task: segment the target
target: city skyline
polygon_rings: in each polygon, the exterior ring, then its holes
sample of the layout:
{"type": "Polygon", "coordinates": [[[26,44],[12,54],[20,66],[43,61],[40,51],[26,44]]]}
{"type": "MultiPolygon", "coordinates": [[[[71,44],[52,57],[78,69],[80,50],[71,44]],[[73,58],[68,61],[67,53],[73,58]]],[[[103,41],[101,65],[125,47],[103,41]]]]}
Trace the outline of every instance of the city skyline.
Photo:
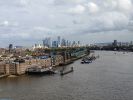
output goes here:
{"type": "Polygon", "coordinates": [[[53,37],[55,38],[48,37],[45,37],[42,41],[42,43],[36,44],[32,47],[35,49],[36,48],[50,48],[55,47],[53,48],[67,47],[78,47],[82,46],[81,41],[69,40],[60,36],[55,37],[57,38],[53,37]]]}
{"type": "Polygon", "coordinates": [[[4,0],[0,1],[0,10],[1,14],[0,21],[0,46],[2,47],[6,47],[9,43],[18,45],[31,46],[31,45],[41,41],[43,38],[48,37],[52,37],[59,36],[67,38],[71,40],[73,39],[77,41],[83,41],[81,42],[85,44],[92,43],[96,43],[109,42],[113,40],[124,41],[124,42],[128,41],[132,41],[133,33],[133,28],[132,30],[133,22],[133,11],[131,10],[133,7],[133,0],[88,0],[52,0],[47,1],[45,0],[40,0],[38,3],[38,0],[13,0],[11,3],[10,0],[4,0]]]}
{"type": "MultiPolygon", "coordinates": [[[[20,45],[12,44],[7,44],[9,45],[5,47],[3,48],[9,49],[11,48],[14,49],[20,48],[18,49],[27,48],[31,49],[44,48],[61,48],[72,47],[76,47],[91,46],[89,47],[94,46],[99,46],[97,47],[104,46],[128,46],[126,47],[131,46],[133,45],[133,41],[128,41],[122,42],[124,41],[113,40],[109,42],[103,42],[88,44],[83,44],[82,41],[69,40],[65,38],[63,38],[59,36],[58,36],[55,38],[47,37],[45,38],[40,42],[33,44],[29,46],[20,45]]],[[[2,48],[4,47],[0,47],[1,48],[2,48]]]]}

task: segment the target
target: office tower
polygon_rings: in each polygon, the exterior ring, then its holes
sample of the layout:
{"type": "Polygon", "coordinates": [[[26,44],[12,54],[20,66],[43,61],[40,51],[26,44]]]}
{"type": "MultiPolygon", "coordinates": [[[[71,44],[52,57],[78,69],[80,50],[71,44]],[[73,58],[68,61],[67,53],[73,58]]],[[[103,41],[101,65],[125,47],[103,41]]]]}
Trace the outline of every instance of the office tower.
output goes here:
{"type": "Polygon", "coordinates": [[[74,40],[72,44],[73,47],[76,46],[76,42],[74,40]]]}
{"type": "Polygon", "coordinates": [[[61,44],[62,47],[66,46],[66,40],[64,39],[62,39],[61,44]]]}
{"type": "Polygon", "coordinates": [[[80,46],[80,41],[78,41],[78,46],[80,46]]]}
{"type": "Polygon", "coordinates": [[[71,47],[71,41],[69,41],[68,46],[69,47],[71,47]]]}
{"type": "Polygon", "coordinates": [[[131,40],[130,45],[133,45],[133,41],[132,42],[131,40]]]}
{"type": "Polygon", "coordinates": [[[13,48],[13,44],[9,44],[9,52],[11,52],[13,48]]]}
{"type": "Polygon", "coordinates": [[[49,36],[47,39],[46,37],[43,41],[43,46],[46,47],[50,48],[51,46],[51,38],[49,36]]]}
{"type": "Polygon", "coordinates": [[[66,44],[67,48],[69,45],[69,41],[67,39],[66,44]]]}
{"type": "Polygon", "coordinates": [[[118,42],[117,44],[117,40],[114,40],[113,45],[113,46],[117,46],[118,42]]]}
{"type": "Polygon", "coordinates": [[[61,45],[61,37],[59,36],[57,37],[58,47],[62,46],[61,45]]]}
{"type": "Polygon", "coordinates": [[[52,41],[52,47],[58,47],[58,41],[52,41]]]}

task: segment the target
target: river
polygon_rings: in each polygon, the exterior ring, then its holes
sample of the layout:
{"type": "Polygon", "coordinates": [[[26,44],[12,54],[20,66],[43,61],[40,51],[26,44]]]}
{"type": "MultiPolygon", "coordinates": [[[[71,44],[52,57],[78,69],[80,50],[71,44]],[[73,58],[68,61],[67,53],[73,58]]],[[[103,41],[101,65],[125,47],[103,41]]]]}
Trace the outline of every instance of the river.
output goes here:
{"type": "Polygon", "coordinates": [[[74,72],[68,74],[64,76],[60,76],[59,74],[42,76],[30,76],[24,75],[19,77],[15,77],[5,78],[0,79],[0,100],[133,100],[133,53],[127,53],[123,54],[122,52],[116,52],[116,54],[112,51],[97,51],[96,50],[95,55],[100,55],[100,58],[95,60],[90,64],[80,64],[81,59],[74,62],[74,63],[68,66],[69,67],[74,66],[74,72]]]}

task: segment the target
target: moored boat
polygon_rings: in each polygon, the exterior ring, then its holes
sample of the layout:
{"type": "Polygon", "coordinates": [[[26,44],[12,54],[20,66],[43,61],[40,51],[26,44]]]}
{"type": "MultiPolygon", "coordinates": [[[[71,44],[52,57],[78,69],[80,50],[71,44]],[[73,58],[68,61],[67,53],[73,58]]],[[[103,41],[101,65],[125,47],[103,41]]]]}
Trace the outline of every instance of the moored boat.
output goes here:
{"type": "Polygon", "coordinates": [[[53,71],[52,67],[48,67],[38,66],[31,66],[33,67],[29,67],[26,71],[27,74],[55,74],[54,69],[53,71]]]}
{"type": "Polygon", "coordinates": [[[87,64],[88,62],[88,64],[92,62],[91,60],[83,60],[82,59],[81,64],[87,64]]]}
{"type": "Polygon", "coordinates": [[[92,61],[96,59],[96,57],[94,55],[90,57],[86,57],[82,59],[81,64],[85,64],[88,63],[86,64],[92,63],[92,61]]]}

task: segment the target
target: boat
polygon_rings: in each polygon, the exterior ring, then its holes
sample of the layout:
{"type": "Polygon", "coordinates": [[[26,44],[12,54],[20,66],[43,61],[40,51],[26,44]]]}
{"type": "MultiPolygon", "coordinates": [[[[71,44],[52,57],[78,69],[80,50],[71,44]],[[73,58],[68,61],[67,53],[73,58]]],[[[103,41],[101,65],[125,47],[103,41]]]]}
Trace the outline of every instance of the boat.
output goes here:
{"type": "Polygon", "coordinates": [[[81,60],[81,64],[87,64],[91,63],[93,59],[90,57],[86,57],[81,60]]]}
{"type": "Polygon", "coordinates": [[[92,62],[92,60],[83,60],[82,59],[81,64],[88,64],[92,62]]]}
{"type": "Polygon", "coordinates": [[[29,74],[55,74],[55,73],[52,67],[48,67],[38,66],[33,66],[28,68],[27,67],[26,73],[29,74]]]}

